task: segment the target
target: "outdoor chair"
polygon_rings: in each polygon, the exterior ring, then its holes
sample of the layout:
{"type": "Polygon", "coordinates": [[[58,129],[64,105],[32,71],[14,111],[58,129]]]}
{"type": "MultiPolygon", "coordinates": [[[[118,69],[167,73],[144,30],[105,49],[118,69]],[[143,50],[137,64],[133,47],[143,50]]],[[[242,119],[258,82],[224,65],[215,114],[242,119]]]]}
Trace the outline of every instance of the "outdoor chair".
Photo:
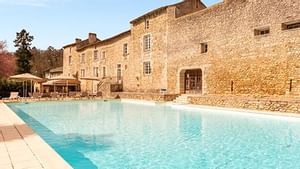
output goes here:
{"type": "Polygon", "coordinates": [[[88,92],[83,92],[80,94],[80,98],[88,98],[89,96],[88,92]]]}
{"type": "Polygon", "coordinates": [[[102,92],[98,91],[96,94],[96,96],[97,98],[102,97],[102,92]]]}
{"type": "Polygon", "coordinates": [[[18,92],[10,92],[10,97],[6,98],[3,98],[3,100],[18,100],[20,97],[18,92]]]}
{"type": "Polygon", "coordinates": [[[59,99],[59,95],[58,92],[51,92],[50,95],[51,99],[59,99]]]}
{"type": "Polygon", "coordinates": [[[34,92],[32,95],[33,100],[34,99],[38,99],[39,101],[42,97],[42,93],[40,93],[34,92]]]}
{"type": "Polygon", "coordinates": [[[75,99],[82,97],[80,96],[82,95],[78,92],[73,91],[69,92],[69,97],[75,99]]]}

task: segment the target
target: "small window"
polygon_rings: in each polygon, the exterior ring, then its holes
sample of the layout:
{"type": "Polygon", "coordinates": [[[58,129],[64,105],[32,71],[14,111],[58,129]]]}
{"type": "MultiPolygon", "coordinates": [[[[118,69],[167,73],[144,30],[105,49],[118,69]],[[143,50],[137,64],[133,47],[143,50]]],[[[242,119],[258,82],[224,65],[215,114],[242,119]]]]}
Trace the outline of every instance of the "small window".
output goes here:
{"type": "Polygon", "coordinates": [[[201,53],[207,53],[208,51],[208,44],[206,43],[201,43],[201,53]]]}
{"type": "Polygon", "coordinates": [[[147,61],[143,63],[143,70],[145,75],[150,75],[151,73],[151,65],[150,61],[147,61]]]}
{"type": "Polygon", "coordinates": [[[69,56],[69,65],[73,64],[72,63],[72,56],[69,56]]]}
{"type": "Polygon", "coordinates": [[[85,53],[82,53],[81,56],[80,63],[83,63],[81,64],[85,63],[85,53]]]}
{"type": "Polygon", "coordinates": [[[145,29],[149,29],[150,25],[150,20],[149,19],[145,19],[145,29]]]}
{"type": "Polygon", "coordinates": [[[94,67],[93,69],[93,73],[94,77],[99,77],[99,68],[98,67],[94,67]]]}
{"type": "Polygon", "coordinates": [[[81,77],[85,77],[85,69],[81,69],[81,75],[80,73],[81,77]]]}
{"type": "Polygon", "coordinates": [[[144,51],[150,51],[151,47],[151,36],[149,35],[145,35],[143,39],[144,51]]]}
{"type": "Polygon", "coordinates": [[[94,61],[97,61],[98,59],[98,50],[95,50],[94,53],[94,61]]]}
{"type": "Polygon", "coordinates": [[[105,78],[106,76],[106,67],[103,67],[102,70],[102,77],[105,78]]]}
{"type": "Polygon", "coordinates": [[[124,56],[128,55],[128,44],[126,43],[124,44],[123,45],[123,54],[124,56]]]}
{"type": "Polygon", "coordinates": [[[102,53],[102,58],[103,60],[106,59],[106,52],[104,50],[102,53]]]}
{"type": "Polygon", "coordinates": [[[283,23],[282,26],[282,30],[288,30],[293,29],[300,28],[300,20],[291,22],[283,23]]]}
{"type": "Polygon", "coordinates": [[[270,33],[270,29],[268,26],[267,28],[263,28],[257,29],[254,30],[254,35],[256,36],[265,35],[270,33]]]}

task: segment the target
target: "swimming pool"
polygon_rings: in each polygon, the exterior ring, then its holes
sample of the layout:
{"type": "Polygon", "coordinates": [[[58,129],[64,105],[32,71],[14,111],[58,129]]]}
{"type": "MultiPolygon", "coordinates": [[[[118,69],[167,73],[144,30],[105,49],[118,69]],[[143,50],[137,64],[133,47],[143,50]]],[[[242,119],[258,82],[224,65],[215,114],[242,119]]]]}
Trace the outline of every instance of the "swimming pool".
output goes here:
{"type": "Polygon", "coordinates": [[[76,169],[155,169],[159,168],[168,169],[239,169],[243,168],[252,169],[280,168],[285,169],[291,169],[300,168],[300,119],[265,115],[259,115],[210,109],[198,109],[172,106],[163,104],[145,104],[116,101],[71,101],[69,102],[42,102],[25,104],[21,103],[7,105],[13,110],[68,162],[76,169]]]}

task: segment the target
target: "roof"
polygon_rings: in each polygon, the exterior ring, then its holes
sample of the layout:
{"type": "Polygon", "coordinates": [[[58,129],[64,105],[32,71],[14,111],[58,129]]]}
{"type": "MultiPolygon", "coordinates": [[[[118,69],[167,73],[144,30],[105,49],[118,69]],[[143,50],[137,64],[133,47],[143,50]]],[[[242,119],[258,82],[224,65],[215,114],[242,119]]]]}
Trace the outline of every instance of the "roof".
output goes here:
{"type": "Polygon", "coordinates": [[[136,18],[129,22],[132,23],[133,23],[141,19],[145,18],[145,17],[150,15],[156,12],[158,12],[162,10],[164,10],[171,6],[174,6],[172,5],[166,5],[168,6],[164,6],[151,11],[143,15],[136,18]]]}
{"type": "MultiPolygon", "coordinates": [[[[134,19],[130,22],[131,24],[150,15],[151,15],[162,10],[165,10],[169,7],[175,6],[185,3],[185,1],[182,1],[171,5],[167,5],[156,9],[149,12],[141,16],[134,19]]],[[[200,0],[200,2],[199,0],[200,4],[206,7],[206,5],[200,0]]]]}
{"type": "Polygon", "coordinates": [[[51,73],[63,72],[63,67],[59,67],[51,69],[48,71],[51,73]]]}
{"type": "Polygon", "coordinates": [[[97,42],[97,44],[101,44],[102,42],[104,42],[102,43],[107,42],[116,38],[129,34],[131,34],[131,30],[127,30],[127,31],[122,32],[116,35],[109,38],[105,39],[100,42],[97,42]]]}
{"type": "Polygon", "coordinates": [[[29,73],[26,73],[22,74],[11,76],[8,78],[15,80],[29,80],[38,81],[42,81],[43,79],[34,75],[33,75],[29,73]]]}
{"type": "Polygon", "coordinates": [[[78,50],[82,50],[88,47],[95,45],[99,45],[103,43],[105,43],[120,37],[123,36],[124,36],[131,33],[131,30],[126,30],[128,31],[125,31],[109,38],[105,39],[101,41],[98,41],[94,43],[85,45],[85,46],[78,48],[76,49],[78,50]]]}

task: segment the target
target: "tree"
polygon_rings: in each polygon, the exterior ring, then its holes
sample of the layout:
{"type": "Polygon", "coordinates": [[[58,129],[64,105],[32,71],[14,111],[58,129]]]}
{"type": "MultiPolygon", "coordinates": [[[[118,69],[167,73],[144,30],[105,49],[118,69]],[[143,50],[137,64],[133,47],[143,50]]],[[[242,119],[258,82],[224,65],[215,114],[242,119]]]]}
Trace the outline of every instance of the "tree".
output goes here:
{"type": "Polygon", "coordinates": [[[44,72],[49,70],[50,69],[60,67],[63,65],[63,51],[60,49],[55,49],[54,47],[50,46],[45,50],[39,49],[35,47],[34,46],[31,50],[32,56],[33,54],[32,58],[33,68],[32,66],[31,72],[36,75],[41,77],[44,76],[44,72]]]}
{"type": "Polygon", "coordinates": [[[30,51],[31,42],[33,41],[34,37],[29,35],[29,31],[28,33],[24,28],[20,33],[16,33],[16,39],[14,42],[16,47],[18,48],[15,54],[16,58],[17,58],[16,62],[17,66],[17,73],[29,73],[31,70],[32,65],[31,64],[32,55],[30,51]]]}
{"type": "Polygon", "coordinates": [[[0,41],[0,54],[7,53],[6,49],[7,45],[6,46],[6,41],[0,41]]]}
{"type": "Polygon", "coordinates": [[[0,40],[0,78],[5,77],[7,77],[15,74],[16,67],[15,64],[15,58],[13,54],[8,52],[7,49],[6,42],[0,40]]]}

